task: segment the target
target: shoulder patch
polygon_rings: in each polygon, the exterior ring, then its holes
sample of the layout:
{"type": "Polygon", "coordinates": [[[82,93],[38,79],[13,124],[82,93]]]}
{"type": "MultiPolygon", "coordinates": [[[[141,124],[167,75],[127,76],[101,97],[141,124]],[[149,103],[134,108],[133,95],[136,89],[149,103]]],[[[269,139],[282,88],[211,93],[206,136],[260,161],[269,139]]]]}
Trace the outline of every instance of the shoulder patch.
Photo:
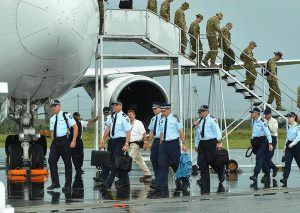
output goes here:
{"type": "Polygon", "coordinates": [[[127,117],[127,116],[123,111],[122,115],[125,117],[127,117]]]}

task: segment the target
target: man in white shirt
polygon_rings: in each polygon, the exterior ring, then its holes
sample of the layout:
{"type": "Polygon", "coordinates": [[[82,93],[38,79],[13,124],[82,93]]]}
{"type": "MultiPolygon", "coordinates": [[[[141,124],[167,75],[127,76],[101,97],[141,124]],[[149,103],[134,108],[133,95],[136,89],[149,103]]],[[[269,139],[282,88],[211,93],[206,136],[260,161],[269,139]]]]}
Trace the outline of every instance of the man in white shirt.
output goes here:
{"type": "MultiPolygon", "coordinates": [[[[278,121],[274,118],[272,116],[271,109],[268,107],[267,107],[264,112],[265,117],[264,117],[270,131],[272,138],[272,142],[273,150],[266,155],[266,158],[269,157],[269,162],[267,159],[267,163],[268,161],[270,165],[269,166],[273,171],[273,177],[276,177],[278,170],[278,169],[274,163],[272,161],[272,157],[274,156],[274,152],[276,148],[277,144],[278,132],[278,121]]],[[[264,182],[264,176],[262,179],[262,182],[264,182]]],[[[263,167],[262,169],[265,174],[264,170],[264,166],[263,167]]]]}
{"type": "Polygon", "coordinates": [[[130,120],[131,127],[130,144],[130,152],[129,154],[137,164],[144,173],[144,176],[140,178],[141,183],[142,182],[147,182],[151,177],[151,173],[149,169],[145,163],[141,155],[140,150],[140,146],[139,144],[147,141],[146,131],[142,122],[136,119],[135,118],[135,111],[133,110],[128,110],[127,114],[130,120]]]}

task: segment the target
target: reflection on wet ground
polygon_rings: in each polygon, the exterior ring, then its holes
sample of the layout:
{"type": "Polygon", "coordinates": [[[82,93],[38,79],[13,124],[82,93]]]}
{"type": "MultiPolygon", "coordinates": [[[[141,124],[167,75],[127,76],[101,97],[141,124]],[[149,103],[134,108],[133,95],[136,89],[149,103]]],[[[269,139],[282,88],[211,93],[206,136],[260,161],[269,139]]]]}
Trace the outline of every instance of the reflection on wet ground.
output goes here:
{"type": "MultiPolygon", "coordinates": [[[[274,195],[282,199],[292,200],[293,193],[300,197],[300,175],[298,169],[294,166],[288,183],[288,188],[282,188],[279,181],[283,172],[279,172],[276,178],[272,180],[270,186],[266,186],[259,181],[257,185],[253,185],[249,178],[252,173],[252,168],[247,166],[242,168],[238,173],[229,173],[223,185],[219,185],[218,179],[216,174],[211,174],[211,186],[209,195],[201,195],[201,191],[197,182],[199,175],[190,177],[192,187],[187,191],[179,192],[175,191],[175,181],[172,175],[169,176],[169,189],[159,194],[152,193],[149,183],[143,183],[139,182],[139,177],[143,175],[139,169],[134,163],[130,178],[131,188],[117,189],[114,185],[110,191],[104,191],[93,182],[92,177],[95,176],[96,169],[90,166],[90,150],[85,150],[84,173],[81,180],[74,181],[72,191],[64,194],[59,188],[51,192],[47,192],[46,188],[51,185],[51,181],[41,182],[33,182],[29,181],[19,182],[11,182],[7,180],[6,172],[3,166],[0,172],[0,180],[6,184],[7,202],[16,208],[17,212],[41,212],[62,211],[93,212],[120,211],[127,212],[129,207],[135,210],[129,212],[152,212],[150,206],[160,212],[165,212],[178,211],[182,212],[189,211],[197,211],[196,203],[204,200],[208,200],[216,202],[223,200],[224,205],[231,205],[228,199],[240,197],[243,203],[246,199],[241,197],[256,195],[254,196],[274,195]]],[[[231,154],[234,159],[238,160],[240,165],[250,165],[253,159],[244,159],[244,150],[234,150],[231,154]]],[[[59,165],[59,171],[62,186],[64,183],[64,169],[61,161],[59,165]]],[[[147,164],[151,169],[151,164],[146,153],[147,164]]],[[[0,150],[0,156],[3,156],[3,150],[0,150]]],[[[241,207],[241,212],[247,212],[241,207]]],[[[227,208],[224,212],[228,212],[227,208]]]]}

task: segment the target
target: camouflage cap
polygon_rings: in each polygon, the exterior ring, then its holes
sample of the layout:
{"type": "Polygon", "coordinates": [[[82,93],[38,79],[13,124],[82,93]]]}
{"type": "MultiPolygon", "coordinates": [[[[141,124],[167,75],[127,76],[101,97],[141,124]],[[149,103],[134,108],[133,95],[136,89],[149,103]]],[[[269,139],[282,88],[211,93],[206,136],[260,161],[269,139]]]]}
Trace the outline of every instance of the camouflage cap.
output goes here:
{"type": "Polygon", "coordinates": [[[283,55],[280,51],[278,51],[273,53],[276,55],[279,55],[281,60],[283,55]]]}
{"type": "Polygon", "coordinates": [[[252,41],[248,43],[250,44],[248,45],[254,45],[256,48],[257,46],[256,42],[252,41]]]}
{"type": "Polygon", "coordinates": [[[184,8],[189,9],[189,3],[188,2],[184,2],[182,5],[182,7],[186,7],[184,8]]]}
{"type": "Polygon", "coordinates": [[[215,14],[222,19],[223,17],[223,15],[220,11],[219,13],[215,14]]]}
{"type": "Polygon", "coordinates": [[[201,14],[197,14],[196,17],[199,18],[203,19],[203,16],[201,14]]]}

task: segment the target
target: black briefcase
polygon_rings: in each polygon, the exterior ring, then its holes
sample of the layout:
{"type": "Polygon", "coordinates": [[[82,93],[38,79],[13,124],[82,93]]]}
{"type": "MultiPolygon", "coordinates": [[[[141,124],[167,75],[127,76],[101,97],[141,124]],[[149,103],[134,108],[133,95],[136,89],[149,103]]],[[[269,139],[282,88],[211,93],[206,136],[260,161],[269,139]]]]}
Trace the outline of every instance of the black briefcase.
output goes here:
{"type": "Polygon", "coordinates": [[[228,151],[225,149],[219,149],[221,150],[217,150],[215,156],[215,163],[218,165],[225,165],[229,162],[229,158],[228,151]]]}
{"type": "Polygon", "coordinates": [[[115,159],[116,168],[121,171],[126,172],[130,172],[132,168],[132,157],[129,156],[128,152],[127,152],[123,155],[117,156],[115,159]]]}
{"type": "Polygon", "coordinates": [[[101,167],[104,166],[110,166],[111,160],[111,152],[103,150],[92,150],[91,157],[91,166],[101,167]]]}

